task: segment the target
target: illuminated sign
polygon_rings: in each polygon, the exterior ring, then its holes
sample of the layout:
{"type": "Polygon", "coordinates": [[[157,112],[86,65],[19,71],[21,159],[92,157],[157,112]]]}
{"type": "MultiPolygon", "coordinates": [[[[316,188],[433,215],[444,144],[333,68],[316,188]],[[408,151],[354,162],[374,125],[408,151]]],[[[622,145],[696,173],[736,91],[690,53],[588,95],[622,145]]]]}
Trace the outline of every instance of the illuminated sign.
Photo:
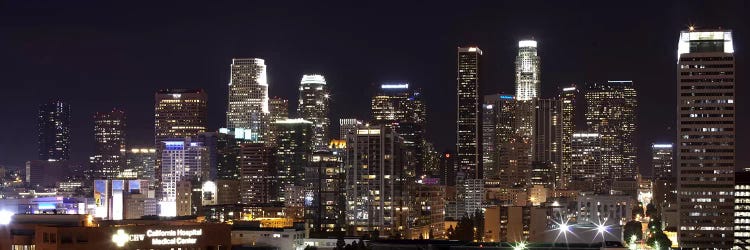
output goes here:
{"type": "Polygon", "coordinates": [[[537,42],[533,40],[521,40],[523,41],[519,41],[519,47],[537,47],[537,42]]]}
{"type": "Polygon", "coordinates": [[[408,89],[409,85],[407,84],[382,84],[381,87],[381,89],[408,89]]]}
{"type": "Polygon", "coordinates": [[[198,237],[202,236],[202,229],[182,229],[172,230],[148,229],[145,234],[128,234],[123,229],[119,229],[112,237],[112,241],[119,247],[124,247],[129,242],[138,242],[150,240],[151,245],[192,245],[197,243],[198,237]]]}
{"type": "Polygon", "coordinates": [[[511,95],[500,95],[499,98],[502,99],[513,99],[515,98],[511,95]]]}

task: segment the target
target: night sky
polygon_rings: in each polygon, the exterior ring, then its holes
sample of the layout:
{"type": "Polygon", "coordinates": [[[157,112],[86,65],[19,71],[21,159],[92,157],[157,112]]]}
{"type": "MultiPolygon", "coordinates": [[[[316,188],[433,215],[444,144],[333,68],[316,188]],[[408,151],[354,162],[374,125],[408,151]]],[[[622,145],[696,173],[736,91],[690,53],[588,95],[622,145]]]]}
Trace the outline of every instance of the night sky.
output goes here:
{"type": "Polygon", "coordinates": [[[750,38],[750,9],[745,1],[616,1],[550,1],[544,2],[522,1],[460,1],[440,3],[431,1],[352,1],[348,2],[318,1],[252,1],[191,3],[151,1],[112,6],[97,2],[45,1],[16,1],[0,5],[0,165],[21,166],[25,161],[37,158],[36,113],[41,103],[58,98],[70,103],[73,111],[72,152],[74,160],[85,161],[93,150],[93,112],[122,108],[128,115],[128,146],[151,146],[153,139],[153,94],[160,88],[204,88],[209,95],[210,129],[224,126],[230,62],[233,57],[257,57],[265,59],[268,66],[270,95],[290,99],[291,112],[295,114],[298,82],[304,73],[324,73],[332,93],[331,122],[337,124],[340,117],[369,118],[369,99],[380,82],[405,81],[422,90],[428,106],[428,137],[440,151],[455,148],[456,90],[456,46],[477,45],[484,51],[481,93],[514,92],[514,65],[518,39],[533,38],[538,40],[542,67],[542,97],[556,96],[558,86],[608,80],[634,80],[639,100],[637,141],[641,170],[649,174],[649,146],[653,141],[673,142],[676,104],[676,44],[679,32],[692,24],[699,28],[725,28],[734,30],[737,70],[737,137],[738,167],[748,167],[750,156],[747,152],[750,133],[744,130],[750,120],[750,105],[743,96],[750,96],[745,75],[750,74],[746,55],[750,38]]]}

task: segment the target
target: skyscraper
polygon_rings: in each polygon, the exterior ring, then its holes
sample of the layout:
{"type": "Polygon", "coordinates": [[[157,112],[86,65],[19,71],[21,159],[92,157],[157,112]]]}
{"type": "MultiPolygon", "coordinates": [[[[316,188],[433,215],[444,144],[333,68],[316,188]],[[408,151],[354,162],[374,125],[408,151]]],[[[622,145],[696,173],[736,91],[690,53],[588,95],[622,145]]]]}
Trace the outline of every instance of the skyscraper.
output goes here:
{"type": "Polygon", "coordinates": [[[405,181],[401,147],[402,145],[400,136],[389,127],[384,125],[376,126],[360,126],[355,133],[347,137],[347,148],[344,159],[344,165],[346,176],[346,212],[348,232],[355,235],[360,235],[377,230],[383,235],[390,235],[398,232],[400,226],[406,226],[399,222],[403,215],[408,212],[401,209],[404,203],[406,191],[404,187],[405,181]]]}
{"type": "Polygon", "coordinates": [[[457,118],[457,154],[459,171],[464,172],[468,179],[477,179],[482,178],[481,160],[482,160],[480,135],[481,131],[480,122],[479,77],[480,58],[482,51],[476,47],[459,47],[457,53],[457,99],[458,103],[457,118]]]}
{"type": "Polygon", "coordinates": [[[240,199],[242,204],[252,204],[265,203],[276,201],[278,194],[274,188],[274,174],[275,170],[274,150],[264,143],[258,142],[241,143],[240,160],[240,199]]]}
{"type": "Polygon", "coordinates": [[[483,177],[489,179],[497,179],[500,175],[500,159],[502,144],[507,142],[516,135],[515,126],[515,97],[512,95],[502,94],[484,95],[482,132],[483,158],[483,177]]]}
{"type": "Polygon", "coordinates": [[[228,97],[227,120],[226,125],[228,129],[241,128],[250,130],[252,135],[253,140],[262,141],[265,134],[269,110],[268,82],[267,80],[265,60],[256,58],[243,58],[241,59],[232,59],[228,97]]]}
{"type": "Polygon", "coordinates": [[[289,119],[289,113],[288,100],[278,97],[274,97],[269,100],[269,113],[268,126],[266,138],[267,138],[267,143],[271,146],[276,146],[276,136],[277,130],[275,122],[279,120],[284,120],[289,119]]]}
{"type": "Polygon", "coordinates": [[[356,132],[357,125],[358,126],[363,124],[363,122],[354,118],[341,118],[339,121],[339,138],[337,139],[345,139],[348,134],[352,134],[356,132]]]}
{"type": "Polygon", "coordinates": [[[313,154],[310,165],[305,170],[305,182],[306,186],[305,207],[306,218],[312,232],[334,232],[334,229],[344,224],[344,213],[346,204],[343,203],[345,194],[343,182],[344,180],[344,172],[341,166],[341,157],[329,151],[318,151],[313,154]]]}
{"type": "Polygon", "coordinates": [[[670,179],[675,176],[673,166],[673,144],[652,144],[652,156],[653,178],[654,180],[658,179],[665,180],[670,179]]]}
{"type": "Polygon", "coordinates": [[[94,116],[94,128],[95,152],[91,159],[91,163],[96,167],[95,171],[101,178],[112,179],[118,176],[125,167],[126,163],[125,155],[126,151],[125,136],[125,130],[126,124],[124,111],[115,109],[109,112],[97,112],[94,116]]]}
{"type": "Polygon", "coordinates": [[[280,120],[275,122],[278,128],[277,140],[277,146],[275,154],[276,165],[275,166],[277,170],[274,175],[276,179],[275,186],[278,196],[277,201],[287,201],[288,190],[302,190],[305,186],[305,170],[308,166],[314,149],[313,140],[314,131],[313,122],[302,119],[288,119],[286,120],[280,120]]]}
{"type": "Polygon", "coordinates": [[[206,132],[207,124],[207,93],[201,89],[166,89],[157,91],[155,95],[155,142],[157,146],[162,141],[172,139],[180,139],[195,136],[200,133],[206,132]]]}
{"type": "Polygon", "coordinates": [[[374,96],[371,103],[372,119],[373,124],[380,124],[392,127],[403,139],[405,153],[408,162],[407,171],[411,177],[420,176],[423,174],[423,158],[424,154],[426,110],[425,105],[421,96],[420,92],[409,89],[409,84],[405,83],[396,83],[394,84],[382,84],[380,92],[374,96]]]}
{"type": "Polygon", "coordinates": [[[61,101],[53,101],[40,106],[38,117],[38,132],[39,160],[48,161],[70,160],[70,140],[71,110],[70,105],[61,101]]]}
{"type": "Polygon", "coordinates": [[[561,106],[560,111],[560,143],[561,165],[557,174],[556,172],[557,186],[561,188],[566,188],[570,180],[572,146],[572,137],[575,130],[575,121],[576,107],[575,105],[578,92],[574,84],[571,86],[562,88],[562,92],[560,93],[558,98],[561,106]]]}
{"type": "Polygon", "coordinates": [[[518,43],[519,49],[515,64],[516,66],[516,99],[520,101],[529,101],[539,97],[540,87],[540,60],[537,51],[537,42],[534,40],[523,40],[518,43]]]}
{"type": "Polygon", "coordinates": [[[594,83],[589,85],[585,94],[587,108],[585,116],[589,131],[600,134],[602,142],[602,163],[606,169],[611,169],[610,175],[606,179],[611,182],[616,179],[629,180],[634,180],[638,170],[636,159],[635,139],[636,123],[636,109],[637,105],[636,92],[632,81],[609,81],[605,83],[594,83]]]}
{"type": "Polygon", "coordinates": [[[320,75],[303,75],[300,83],[299,92],[298,113],[300,118],[313,122],[313,144],[315,149],[320,150],[327,150],[329,141],[328,129],[330,124],[329,115],[329,94],[324,76],[320,75]]]}
{"type": "Polygon", "coordinates": [[[677,76],[678,81],[677,116],[676,168],[678,179],[678,210],[680,217],[678,239],[681,248],[705,248],[728,249],[732,248],[733,242],[735,147],[735,65],[732,32],[728,30],[695,30],[691,28],[681,32],[678,45],[677,76]]]}
{"type": "Polygon", "coordinates": [[[178,216],[178,210],[186,210],[181,208],[184,203],[179,201],[178,186],[179,182],[190,182],[199,183],[208,176],[208,157],[206,147],[201,143],[197,142],[193,142],[189,139],[165,141],[161,142],[161,176],[162,180],[160,189],[161,193],[160,209],[159,216],[178,216]]]}
{"type": "Polygon", "coordinates": [[[156,148],[143,147],[141,148],[131,148],[127,155],[127,167],[132,172],[136,173],[136,178],[144,180],[148,180],[150,188],[155,185],[155,180],[156,176],[155,172],[156,166],[156,148]]]}
{"type": "Polygon", "coordinates": [[[574,133],[572,136],[571,171],[570,176],[571,180],[568,186],[572,189],[584,191],[593,191],[599,193],[607,193],[610,191],[605,189],[605,179],[609,174],[610,170],[606,169],[602,162],[602,136],[597,133],[574,133]]]}

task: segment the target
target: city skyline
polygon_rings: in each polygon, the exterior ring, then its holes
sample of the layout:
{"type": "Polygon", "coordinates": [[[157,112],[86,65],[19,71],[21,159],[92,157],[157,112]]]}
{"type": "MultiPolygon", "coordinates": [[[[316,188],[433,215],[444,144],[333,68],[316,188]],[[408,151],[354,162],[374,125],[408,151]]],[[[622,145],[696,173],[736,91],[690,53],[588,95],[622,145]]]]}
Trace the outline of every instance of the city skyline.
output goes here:
{"type": "MultiPolygon", "coordinates": [[[[649,144],[653,142],[673,142],[674,130],[665,129],[674,126],[674,101],[654,102],[653,98],[664,96],[671,98],[676,83],[673,72],[678,31],[686,27],[688,20],[663,26],[665,39],[659,38],[657,49],[652,50],[658,68],[652,70],[663,77],[650,77],[652,71],[639,69],[627,70],[615,69],[620,65],[638,58],[628,59],[627,53],[615,49],[604,52],[609,57],[623,57],[622,63],[589,54],[605,48],[628,48],[602,38],[591,51],[582,54],[587,66],[578,68],[578,76],[561,73],[571,67],[560,63],[562,57],[570,57],[578,55],[570,51],[586,50],[569,45],[581,40],[566,41],[564,36],[538,24],[508,32],[493,31],[489,38],[472,33],[455,35],[455,41],[426,44],[432,54],[439,54],[440,60],[430,67],[419,67],[413,71],[403,72],[397,65],[362,72],[352,71],[350,67],[337,68],[335,63],[310,63],[304,60],[292,66],[282,66],[291,56],[268,49],[259,49],[262,45],[245,46],[240,43],[225,51],[210,56],[209,66],[194,75],[188,69],[182,73],[188,76],[174,76],[174,72],[154,75],[153,79],[137,75],[150,73],[134,63],[118,65],[125,68],[133,66],[136,75],[109,81],[95,80],[102,77],[92,73],[90,80],[79,83],[81,87],[90,86],[91,82],[109,82],[111,98],[99,97],[88,99],[67,90],[57,92],[33,91],[39,95],[12,105],[3,106],[19,107],[23,105],[37,107],[48,100],[60,99],[71,104],[72,114],[72,158],[82,163],[93,151],[91,114],[118,108],[128,113],[128,146],[146,146],[154,140],[148,132],[153,130],[153,110],[145,107],[153,106],[153,94],[157,89],[177,87],[192,88],[205,88],[208,95],[209,122],[208,131],[214,131],[225,125],[222,118],[226,108],[228,64],[232,58],[256,57],[265,59],[268,67],[270,95],[290,99],[290,107],[294,107],[295,91],[301,76],[307,72],[320,72],[326,76],[332,97],[330,119],[334,121],[341,117],[354,117],[367,120],[369,98],[379,84],[395,79],[404,79],[424,91],[428,113],[428,140],[435,142],[437,150],[454,149],[455,142],[442,134],[452,134],[455,128],[441,124],[454,124],[455,114],[453,102],[441,103],[440,99],[455,100],[455,68],[455,46],[477,45],[487,54],[483,56],[483,77],[488,80],[480,85],[480,95],[500,92],[513,93],[513,55],[517,41],[532,36],[538,41],[543,70],[541,97],[552,97],[556,95],[555,89],[574,83],[583,87],[584,83],[623,79],[632,79],[639,92],[639,106],[638,156],[642,171],[648,173],[649,144]],[[112,84],[126,80],[133,82],[135,90],[123,90],[112,84]],[[433,83],[436,78],[442,90],[431,89],[433,83]],[[668,83],[660,88],[652,86],[660,82],[668,83]],[[186,81],[197,76],[197,81],[186,81]],[[670,116],[664,116],[662,112],[669,112],[670,116]],[[365,86],[368,91],[358,91],[365,86]]],[[[35,159],[36,145],[14,147],[18,135],[34,139],[33,118],[36,113],[23,106],[10,112],[7,107],[0,110],[5,116],[32,117],[0,126],[18,133],[0,141],[0,151],[5,152],[0,158],[0,163],[19,167],[25,160],[35,159]]],[[[735,32],[735,41],[747,41],[747,33],[741,23],[718,19],[715,24],[730,28],[735,32]]],[[[2,98],[18,101],[17,97],[26,87],[11,86],[10,90],[4,93],[2,98]]],[[[50,62],[40,64],[47,67],[60,63],[57,58],[66,58],[72,55],[38,55],[43,59],[47,56],[50,62]]],[[[740,43],[737,47],[738,71],[743,71],[742,56],[743,50],[740,43]]],[[[705,20],[690,19],[701,26],[714,24],[709,17],[705,20]]],[[[397,47],[391,42],[384,42],[379,48],[386,51],[397,47]]],[[[737,166],[741,168],[750,159],[739,154],[737,166]]],[[[64,89],[73,86],[70,79],[58,79],[64,89]]],[[[738,124],[742,123],[743,102],[738,104],[738,124]]],[[[744,134],[738,133],[738,150],[742,152],[744,134]]],[[[28,34],[21,34],[9,43],[28,40],[28,34]]],[[[493,28],[483,27],[478,30],[458,31],[484,33],[493,28]]],[[[63,73],[73,75],[81,69],[65,69],[63,73]]],[[[19,65],[40,63],[22,59],[19,65]]],[[[571,27],[573,31],[584,32],[587,28],[571,27]]],[[[103,74],[104,79],[115,73],[116,69],[103,74]]],[[[355,49],[366,49],[365,44],[356,44],[355,49]]],[[[385,60],[377,56],[365,56],[374,60],[385,60]]],[[[17,57],[34,51],[20,51],[17,57]]],[[[42,42],[31,39],[31,45],[37,44],[42,42]]],[[[328,134],[337,130],[332,125],[328,134]]],[[[71,46],[64,41],[59,46],[71,46]]],[[[28,84],[29,78],[19,81],[28,84]]],[[[48,86],[53,90],[61,90],[54,86],[48,86]]],[[[312,49],[305,45],[303,51],[312,49]]],[[[130,56],[119,55],[126,60],[130,56]]],[[[738,95],[742,95],[742,89],[738,89],[738,95]]],[[[42,31],[39,36],[48,35],[42,31]]],[[[414,52],[419,55],[427,52],[414,52]]]]}

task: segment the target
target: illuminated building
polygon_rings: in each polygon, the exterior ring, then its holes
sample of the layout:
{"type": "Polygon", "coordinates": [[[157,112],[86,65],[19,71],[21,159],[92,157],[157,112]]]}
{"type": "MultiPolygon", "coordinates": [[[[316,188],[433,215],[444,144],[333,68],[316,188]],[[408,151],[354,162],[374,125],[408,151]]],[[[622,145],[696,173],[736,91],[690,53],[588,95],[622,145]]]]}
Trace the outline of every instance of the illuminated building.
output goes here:
{"type": "Polygon", "coordinates": [[[275,139],[277,131],[276,133],[275,121],[289,119],[289,113],[288,100],[277,97],[269,98],[269,110],[268,129],[266,137],[267,138],[267,142],[271,147],[276,145],[275,139]]]}
{"type": "Polygon", "coordinates": [[[228,129],[242,128],[251,130],[251,140],[258,141],[262,141],[265,134],[269,110],[269,104],[268,87],[265,60],[256,58],[244,58],[238,59],[232,59],[228,97],[227,119],[226,124],[228,129]]]}
{"type": "Polygon", "coordinates": [[[345,211],[344,196],[344,173],[341,167],[341,158],[329,151],[316,151],[312,156],[310,164],[305,170],[305,217],[311,232],[335,232],[336,226],[345,224],[344,211],[345,211]]]}
{"type": "Polygon", "coordinates": [[[571,168],[569,188],[584,191],[593,191],[599,193],[608,193],[610,190],[604,190],[604,186],[610,186],[604,182],[608,181],[604,175],[608,176],[609,172],[602,163],[602,135],[595,133],[574,133],[572,139],[571,168]]]}
{"type": "Polygon", "coordinates": [[[537,99],[534,115],[535,123],[533,142],[532,175],[532,184],[544,185],[546,187],[556,187],[558,177],[554,174],[560,172],[561,161],[560,157],[562,128],[560,121],[561,113],[561,104],[560,100],[554,99],[537,99]]]}
{"type": "Polygon", "coordinates": [[[484,218],[484,228],[485,242],[542,242],[543,232],[548,231],[546,225],[549,220],[548,215],[550,208],[543,207],[521,206],[495,206],[486,207],[484,218]]]}
{"type": "MultiPolygon", "coordinates": [[[[463,216],[474,216],[474,213],[478,211],[482,211],[483,206],[485,199],[485,183],[484,179],[466,179],[457,184],[457,190],[457,202],[461,204],[465,210],[463,212],[463,216]]],[[[459,217],[463,217],[460,214],[459,217]]]]}
{"type": "Polygon", "coordinates": [[[225,128],[220,128],[216,138],[216,174],[216,180],[238,180],[240,176],[239,165],[240,144],[244,141],[243,134],[235,134],[236,131],[231,131],[225,128]]]}
{"type": "Polygon", "coordinates": [[[114,109],[110,112],[97,112],[94,116],[94,128],[95,150],[94,154],[91,158],[91,163],[95,166],[95,170],[98,176],[107,179],[111,179],[116,177],[124,170],[126,163],[125,155],[126,151],[125,144],[125,130],[126,124],[124,111],[114,109]]]}
{"type": "Polygon", "coordinates": [[[502,94],[484,95],[484,100],[482,121],[482,132],[483,174],[484,178],[493,179],[499,178],[501,148],[501,144],[509,141],[515,134],[515,121],[514,117],[515,113],[515,97],[511,95],[502,94]]]}
{"type": "Polygon", "coordinates": [[[167,89],[156,92],[155,97],[155,143],[158,145],[161,141],[178,138],[192,137],[207,131],[207,96],[206,92],[200,89],[167,89]]]}
{"type": "Polygon", "coordinates": [[[347,135],[351,134],[355,134],[357,126],[361,125],[364,123],[363,122],[354,118],[341,118],[339,121],[339,139],[345,139],[347,135]]]}
{"type": "Polygon", "coordinates": [[[66,249],[89,250],[116,249],[151,249],[155,250],[188,249],[231,249],[231,225],[212,223],[200,223],[193,220],[167,220],[163,219],[151,220],[110,220],[94,221],[91,216],[82,214],[19,214],[14,216],[9,224],[0,228],[0,249],[66,249]]]}
{"type": "Polygon", "coordinates": [[[457,147],[458,169],[466,174],[467,178],[478,179],[482,179],[481,160],[482,160],[481,147],[480,107],[479,94],[480,57],[483,51],[476,47],[459,47],[457,53],[457,97],[458,101],[457,120],[457,147]]]}
{"type": "Polygon", "coordinates": [[[750,245],[750,172],[736,172],[735,175],[734,206],[734,249],[747,249],[750,245]]]}
{"type": "Polygon", "coordinates": [[[680,248],[731,248],[734,242],[733,235],[735,148],[735,76],[734,51],[731,30],[693,30],[681,31],[678,48],[677,77],[678,81],[677,116],[676,168],[678,180],[678,209],[680,216],[678,238],[680,248]]]}
{"type": "Polygon", "coordinates": [[[446,190],[445,186],[439,184],[439,179],[433,178],[425,178],[418,181],[416,185],[415,205],[412,211],[415,222],[410,234],[409,235],[411,239],[443,239],[445,236],[445,227],[444,223],[445,215],[445,200],[446,190]]]}
{"type": "Polygon", "coordinates": [[[378,229],[381,235],[389,235],[397,233],[400,226],[406,226],[401,223],[401,218],[407,217],[402,214],[406,190],[404,189],[405,179],[403,162],[402,143],[400,136],[387,126],[378,125],[376,126],[360,126],[354,134],[347,137],[347,148],[344,159],[344,170],[346,174],[346,205],[347,231],[349,235],[363,235],[378,229]]]}
{"type": "Polygon", "coordinates": [[[441,185],[442,184],[453,188],[456,184],[456,178],[455,178],[457,171],[457,165],[455,160],[456,158],[454,153],[450,151],[446,151],[439,155],[438,171],[437,176],[439,176],[441,185]]]}
{"type": "Polygon", "coordinates": [[[600,195],[588,193],[583,193],[576,199],[577,203],[575,211],[576,219],[577,224],[598,224],[605,223],[619,227],[623,226],[628,222],[632,220],[632,208],[636,202],[631,196],[623,195],[600,195]]]}
{"type": "Polygon", "coordinates": [[[575,85],[567,87],[564,87],[558,97],[561,106],[560,111],[560,144],[560,166],[557,173],[555,173],[557,182],[557,187],[562,188],[566,188],[570,180],[572,147],[572,137],[575,131],[575,118],[576,112],[575,105],[578,92],[575,85]]]}
{"type": "Polygon", "coordinates": [[[184,211],[185,209],[180,207],[181,203],[178,199],[178,184],[182,181],[190,181],[199,183],[206,179],[209,171],[208,166],[208,156],[206,147],[200,142],[194,142],[187,138],[183,140],[162,141],[161,146],[161,174],[162,180],[160,192],[160,216],[178,216],[186,214],[178,214],[177,211],[184,211]]]}
{"type": "Polygon", "coordinates": [[[539,98],[540,86],[540,61],[537,49],[537,42],[533,40],[523,40],[518,43],[519,49],[515,62],[516,68],[516,99],[520,101],[530,101],[539,98]]]}
{"type": "Polygon", "coordinates": [[[130,180],[113,179],[108,180],[94,180],[94,217],[110,220],[139,219],[143,216],[150,215],[157,215],[157,205],[154,192],[149,190],[149,184],[147,180],[130,180]]]}
{"type": "Polygon", "coordinates": [[[132,148],[127,154],[127,169],[129,169],[136,174],[136,179],[143,179],[149,181],[149,185],[154,185],[155,180],[156,176],[155,172],[156,168],[156,148],[147,148],[132,148]]]}
{"type": "MultiPolygon", "coordinates": [[[[237,222],[233,224],[231,235],[232,245],[239,246],[253,246],[247,248],[258,249],[295,250],[304,249],[306,246],[304,241],[306,233],[304,227],[298,224],[292,227],[274,228],[265,227],[254,222],[237,222]]],[[[236,249],[241,247],[232,247],[236,249]]]]}
{"type": "Polygon", "coordinates": [[[381,85],[380,92],[373,97],[371,102],[372,120],[373,124],[381,124],[391,126],[403,139],[405,153],[407,154],[408,163],[408,175],[412,177],[420,176],[424,173],[423,165],[424,147],[425,139],[424,137],[425,131],[426,109],[420,93],[409,89],[409,84],[405,83],[390,83],[381,85]]]}
{"type": "Polygon", "coordinates": [[[240,173],[240,200],[242,204],[254,204],[267,203],[272,201],[276,201],[279,193],[274,189],[275,179],[274,173],[275,169],[274,150],[270,147],[263,143],[248,142],[241,144],[240,153],[240,165],[239,169],[240,173]]]}
{"type": "Polygon", "coordinates": [[[585,94],[587,108],[585,116],[589,131],[600,134],[602,145],[602,163],[609,172],[607,179],[612,180],[618,179],[634,181],[638,170],[636,159],[635,137],[636,125],[636,92],[632,81],[607,81],[609,82],[590,84],[585,94]]]}
{"type": "Polygon", "coordinates": [[[525,187],[531,183],[531,169],[532,163],[529,153],[531,150],[531,143],[528,138],[524,138],[517,136],[513,136],[507,141],[500,143],[498,148],[499,152],[498,175],[500,181],[506,188],[515,187],[525,187]]]}
{"type": "Polygon", "coordinates": [[[652,144],[652,159],[653,175],[653,179],[671,179],[675,176],[673,166],[673,144],[652,144]]]}
{"type": "Polygon", "coordinates": [[[323,150],[327,149],[329,140],[328,129],[330,124],[329,113],[329,99],[330,95],[327,89],[325,77],[321,75],[303,75],[300,83],[299,92],[298,113],[301,118],[313,123],[313,145],[316,150],[323,150]]]}
{"type": "Polygon", "coordinates": [[[61,101],[53,101],[40,106],[37,119],[38,126],[39,160],[46,161],[70,160],[70,139],[71,111],[70,105],[61,101]]]}
{"type": "Polygon", "coordinates": [[[296,199],[300,196],[294,196],[292,200],[287,199],[287,191],[291,191],[294,189],[302,190],[305,185],[305,170],[309,165],[314,148],[313,141],[314,130],[312,122],[302,119],[289,119],[285,120],[280,120],[275,122],[278,129],[277,139],[277,146],[275,154],[276,166],[277,171],[274,174],[276,178],[276,191],[279,195],[276,201],[283,201],[295,207],[301,207],[303,201],[296,199]]]}

